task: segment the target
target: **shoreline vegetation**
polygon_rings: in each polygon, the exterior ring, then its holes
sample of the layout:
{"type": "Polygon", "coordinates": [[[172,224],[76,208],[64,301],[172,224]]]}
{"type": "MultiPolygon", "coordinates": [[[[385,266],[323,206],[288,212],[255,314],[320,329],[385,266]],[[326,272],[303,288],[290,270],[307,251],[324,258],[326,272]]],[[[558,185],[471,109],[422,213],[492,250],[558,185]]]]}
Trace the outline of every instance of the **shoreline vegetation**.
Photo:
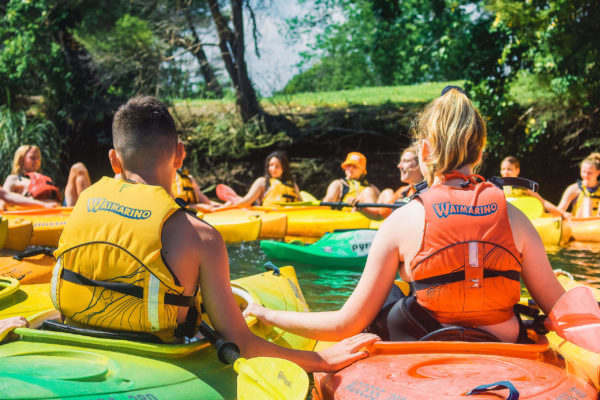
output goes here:
{"type": "MultiPolygon", "coordinates": [[[[203,191],[213,198],[216,184],[225,182],[240,192],[244,192],[256,177],[262,175],[264,156],[274,149],[283,149],[289,153],[292,169],[299,186],[319,197],[324,194],[326,183],[342,175],[339,164],[347,152],[358,150],[368,157],[368,180],[380,188],[400,186],[396,166],[400,152],[411,142],[409,130],[414,119],[427,103],[437,96],[446,85],[464,86],[466,81],[450,81],[388,87],[368,87],[348,90],[287,95],[279,94],[260,100],[266,112],[287,117],[298,127],[299,133],[294,136],[279,133],[274,135],[265,133],[258,119],[243,124],[236,113],[235,100],[232,96],[217,100],[205,99],[178,99],[171,102],[176,121],[189,150],[186,165],[197,179],[203,191]]],[[[537,162],[541,157],[546,158],[547,154],[532,155],[522,160],[524,174],[540,182],[542,194],[556,202],[565,186],[577,177],[577,161],[561,166],[562,175],[557,175],[552,167],[546,169],[537,162]]],[[[481,172],[486,176],[499,175],[499,158],[508,155],[510,150],[504,153],[498,148],[504,145],[493,139],[495,135],[490,131],[491,153],[498,153],[497,157],[487,155],[481,172]]],[[[514,94],[523,100],[523,108],[534,107],[537,94],[529,92],[530,88],[524,85],[514,89],[514,94]]]]}

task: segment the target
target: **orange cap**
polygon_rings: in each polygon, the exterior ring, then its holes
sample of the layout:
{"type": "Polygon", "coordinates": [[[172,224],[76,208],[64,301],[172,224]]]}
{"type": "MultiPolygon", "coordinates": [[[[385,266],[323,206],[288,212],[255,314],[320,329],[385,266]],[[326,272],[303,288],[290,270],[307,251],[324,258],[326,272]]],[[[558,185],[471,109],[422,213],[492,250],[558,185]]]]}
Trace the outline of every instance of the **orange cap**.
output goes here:
{"type": "Polygon", "coordinates": [[[345,161],[340,165],[343,170],[346,166],[350,165],[354,165],[366,172],[366,166],[367,160],[365,156],[361,153],[357,152],[352,152],[348,153],[345,161]]]}

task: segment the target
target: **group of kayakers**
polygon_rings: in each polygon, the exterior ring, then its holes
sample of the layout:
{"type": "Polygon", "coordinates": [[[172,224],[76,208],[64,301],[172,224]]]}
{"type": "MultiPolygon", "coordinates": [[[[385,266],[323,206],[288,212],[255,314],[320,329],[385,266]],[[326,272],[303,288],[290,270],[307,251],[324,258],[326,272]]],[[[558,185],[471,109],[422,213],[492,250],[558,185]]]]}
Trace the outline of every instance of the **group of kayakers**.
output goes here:
{"type": "MultiPolygon", "coordinates": [[[[153,97],[134,97],[118,109],[113,120],[113,147],[108,157],[116,178],[105,177],[80,193],[60,240],[51,286],[53,302],[68,324],[103,330],[148,332],[167,342],[177,342],[194,335],[201,309],[207,313],[215,329],[239,346],[243,357],[270,356],[290,359],[310,371],[336,370],[368,355],[364,349],[377,340],[415,340],[449,326],[492,340],[525,343],[531,341],[513,308],[520,298],[521,277],[535,301],[547,315],[567,295],[554,274],[539,236],[526,216],[506,201],[504,191],[473,172],[481,162],[487,136],[485,121],[460,87],[449,86],[421,112],[414,130],[414,145],[403,152],[398,167],[405,186],[380,192],[366,181],[367,163],[364,154],[351,152],[341,165],[346,177],[329,184],[324,200],[350,203],[408,201],[384,220],[373,241],[362,277],[346,302],[338,311],[303,313],[271,310],[252,303],[243,313],[304,336],[339,343],[319,353],[281,348],[251,334],[231,292],[226,245],[217,231],[176,202],[171,194],[186,153],[182,142],[178,140],[174,121],[165,105],[153,97]],[[412,287],[410,295],[404,295],[394,283],[397,274],[412,287]],[[416,185],[425,178],[428,190],[416,190],[416,185]]],[[[284,153],[276,152],[267,157],[264,176],[257,179],[246,195],[232,202],[237,205],[299,199],[299,191],[289,172],[289,163],[284,153]]],[[[599,172],[598,157],[582,162],[582,170],[594,176],[566,192],[566,201],[596,193],[599,172]]],[[[180,187],[192,187],[194,194],[198,185],[188,181],[180,187]]],[[[25,325],[25,320],[13,319],[13,325],[25,325]]],[[[577,311],[598,313],[598,309],[577,311]]]]}

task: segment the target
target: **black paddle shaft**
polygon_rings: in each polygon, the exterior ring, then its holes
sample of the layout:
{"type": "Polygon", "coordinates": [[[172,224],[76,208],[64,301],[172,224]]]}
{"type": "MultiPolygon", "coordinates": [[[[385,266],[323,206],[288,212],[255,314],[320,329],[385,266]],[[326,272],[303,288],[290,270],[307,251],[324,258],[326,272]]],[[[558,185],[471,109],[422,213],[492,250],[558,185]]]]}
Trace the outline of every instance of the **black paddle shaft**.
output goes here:
{"type": "Polygon", "coordinates": [[[376,208],[374,207],[389,208],[397,208],[401,207],[407,203],[394,203],[390,204],[382,203],[358,203],[354,205],[348,203],[336,202],[320,202],[319,204],[322,206],[339,207],[337,208],[347,207],[351,207],[362,208],[371,207],[376,208]]]}
{"type": "Polygon", "coordinates": [[[215,346],[219,360],[225,364],[233,364],[240,356],[240,352],[239,348],[235,343],[226,341],[221,335],[209,326],[206,322],[202,321],[198,328],[201,333],[215,346]]]}

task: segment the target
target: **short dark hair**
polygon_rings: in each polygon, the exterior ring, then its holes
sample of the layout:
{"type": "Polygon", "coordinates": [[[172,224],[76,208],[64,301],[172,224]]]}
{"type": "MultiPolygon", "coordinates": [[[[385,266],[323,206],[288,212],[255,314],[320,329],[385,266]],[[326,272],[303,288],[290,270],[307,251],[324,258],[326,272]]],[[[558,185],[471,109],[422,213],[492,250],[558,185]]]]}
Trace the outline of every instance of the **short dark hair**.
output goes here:
{"type": "Polygon", "coordinates": [[[149,160],[154,162],[170,152],[175,150],[177,141],[177,134],[175,123],[166,106],[156,98],[151,96],[137,96],[130,99],[118,109],[114,117],[112,127],[113,146],[123,159],[124,167],[128,169],[135,170],[146,165],[149,160]]]}

